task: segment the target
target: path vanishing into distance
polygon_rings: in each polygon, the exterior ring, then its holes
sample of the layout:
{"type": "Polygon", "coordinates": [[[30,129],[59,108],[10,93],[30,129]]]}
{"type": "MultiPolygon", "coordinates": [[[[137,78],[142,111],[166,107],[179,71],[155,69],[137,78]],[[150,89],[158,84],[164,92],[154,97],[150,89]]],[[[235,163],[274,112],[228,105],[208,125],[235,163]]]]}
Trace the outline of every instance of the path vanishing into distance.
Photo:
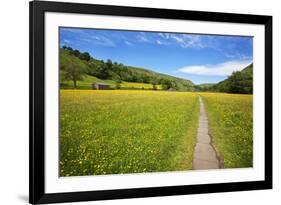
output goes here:
{"type": "Polygon", "coordinates": [[[198,128],[197,133],[196,143],[193,155],[193,170],[212,169],[218,169],[222,166],[220,166],[220,162],[217,154],[212,144],[212,142],[211,138],[209,134],[208,122],[208,118],[203,101],[202,100],[201,96],[199,96],[200,107],[199,124],[198,128]]]}

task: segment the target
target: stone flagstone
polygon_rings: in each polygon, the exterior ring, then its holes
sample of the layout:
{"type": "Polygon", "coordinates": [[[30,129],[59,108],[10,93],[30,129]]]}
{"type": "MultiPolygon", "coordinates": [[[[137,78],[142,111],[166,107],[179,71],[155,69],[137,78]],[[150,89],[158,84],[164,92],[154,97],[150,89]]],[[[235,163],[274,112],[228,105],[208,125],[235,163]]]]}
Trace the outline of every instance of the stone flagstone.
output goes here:
{"type": "Polygon", "coordinates": [[[200,105],[200,109],[199,124],[197,132],[197,140],[193,155],[193,169],[195,170],[208,169],[218,169],[220,168],[219,163],[216,152],[211,143],[211,138],[208,133],[208,119],[204,104],[200,95],[199,99],[200,105]]]}

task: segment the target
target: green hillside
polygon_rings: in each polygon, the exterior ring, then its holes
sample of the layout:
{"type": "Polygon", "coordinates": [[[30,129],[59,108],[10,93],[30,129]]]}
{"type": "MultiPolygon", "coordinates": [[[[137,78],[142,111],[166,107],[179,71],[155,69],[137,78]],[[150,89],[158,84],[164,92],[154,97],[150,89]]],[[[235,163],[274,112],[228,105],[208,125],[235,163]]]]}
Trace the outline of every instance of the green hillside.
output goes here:
{"type": "MultiPolygon", "coordinates": [[[[116,89],[117,85],[117,83],[113,80],[103,80],[96,77],[85,74],[82,80],[77,81],[77,89],[92,89],[92,84],[95,83],[104,83],[108,84],[111,89],[116,89]]],[[[128,82],[122,81],[120,84],[120,88],[118,89],[139,89],[150,90],[154,89],[152,84],[144,83],[140,83],[128,82]]],[[[69,80],[64,80],[64,81],[60,83],[60,87],[66,89],[72,89],[73,87],[73,82],[69,80]]],[[[162,90],[162,85],[156,85],[156,89],[158,90],[162,90]]]]}
{"type": "Polygon", "coordinates": [[[248,66],[240,71],[233,72],[231,76],[230,76],[225,80],[220,82],[212,87],[212,90],[220,92],[237,93],[252,94],[253,92],[253,64],[251,64],[248,66]]]}
{"type": "Polygon", "coordinates": [[[208,91],[216,84],[210,83],[204,83],[202,84],[194,85],[195,90],[198,91],[208,91]]]}
{"type": "Polygon", "coordinates": [[[192,81],[184,79],[179,78],[165,74],[160,73],[149,70],[146,69],[129,66],[128,65],[128,69],[132,72],[138,73],[140,75],[146,75],[151,76],[152,79],[155,79],[153,80],[159,83],[157,84],[162,84],[161,81],[161,80],[167,80],[173,83],[173,82],[177,84],[179,90],[193,90],[194,85],[192,81]]]}
{"type": "MultiPolygon", "coordinates": [[[[92,84],[95,83],[99,82],[100,83],[104,83],[109,84],[110,88],[114,89],[116,86],[116,82],[112,80],[104,80],[97,78],[96,77],[85,74],[84,76],[83,74],[83,79],[77,81],[77,88],[80,89],[92,89],[92,84]]],[[[63,88],[68,88],[72,89],[73,87],[73,82],[70,80],[63,80],[60,84],[62,89],[63,88]]]]}
{"type": "Polygon", "coordinates": [[[166,90],[172,88],[175,90],[186,91],[194,91],[194,85],[191,81],[155,72],[147,69],[128,66],[109,60],[105,62],[94,58],[86,52],[82,53],[69,47],[64,47],[60,49],[60,82],[61,88],[71,88],[75,87],[79,89],[92,89],[92,84],[97,82],[109,84],[111,89],[153,89],[155,90],[162,89],[166,90]]]}

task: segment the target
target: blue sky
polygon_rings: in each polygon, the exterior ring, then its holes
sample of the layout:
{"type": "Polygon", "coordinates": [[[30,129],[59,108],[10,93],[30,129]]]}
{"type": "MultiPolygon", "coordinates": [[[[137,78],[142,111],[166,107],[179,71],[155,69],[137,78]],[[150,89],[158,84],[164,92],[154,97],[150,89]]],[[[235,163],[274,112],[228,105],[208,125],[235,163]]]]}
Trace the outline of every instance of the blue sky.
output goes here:
{"type": "Polygon", "coordinates": [[[60,46],[66,45],[84,52],[89,52],[93,58],[104,60],[110,59],[119,63],[132,66],[140,67],[190,80],[196,84],[207,83],[215,83],[225,79],[234,71],[242,69],[253,62],[253,37],[208,35],[190,34],[165,33],[161,32],[145,32],[110,30],[85,29],[71,28],[60,28],[60,46]]]}

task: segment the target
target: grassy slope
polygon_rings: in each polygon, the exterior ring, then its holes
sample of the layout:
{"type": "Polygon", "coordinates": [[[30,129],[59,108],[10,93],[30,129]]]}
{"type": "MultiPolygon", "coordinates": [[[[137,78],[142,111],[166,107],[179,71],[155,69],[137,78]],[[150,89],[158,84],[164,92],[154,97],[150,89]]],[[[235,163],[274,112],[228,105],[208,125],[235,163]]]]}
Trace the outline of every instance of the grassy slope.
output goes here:
{"type": "Polygon", "coordinates": [[[253,125],[252,110],[253,108],[252,95],[227,94],[213,93],[200,93],[203,97],[206,107],[208,114],[210,126],[209,131],[213,138],[215,147],[224,158],[224,166],[227,168],[231,168],[252,167],[253,163],[252,162],[253,158],[252,154],[253,144],[253,125]]]}
{"type": "MultiPolygon", "coordinates": [[[[250,65],[243,69],[241,72],[245,78],[245,79],[248,78],[253,78],[253,64],[250,64],[250,65]]],[[[230,84],[229,78],[228,76],[228,78],[214,85],[214,87],[218,90],[224,91],[225,92],[223,88],[228,86],[229,82],[230,84]]],[[[252,86],[252,81],[251,84],[252,86]]]]}
{"type": "MultiPolygon", "coordinates": [[[[83,80],[78,81],[77,84],[77,88],[80,89],[92,89],[92,83],[98,82],[102,83],[106,83],[110,85],[110,87],[115,88],[115,81],[109,80],[102,80],[93,76],[88,75],[84,75],[83,80]]],[[[68,88],[73,89],[73,82],[71,81],[63,81],[61,85],[61,88],[68,88]]]]}
{"type": "Polygon", "coordinates": [[[196,133],[198,118],[199,107],[197,94],[184,92],[126,91],[119,90],[113,91],[62,90],[61,89],[60,106],[60,176],[90,175],[145,172],[184,170],[192,169],[192,156],[196,133]]]}
{"type": "Polygon", "coordinates": [[[198,85],[196,85],[202,88],[209,88],[213,86],[215,84],[211,83],[203,83],[198,85]]]}
{"type": "MultiPolygon", "coordinates": [[[[147,69],[130,66],[126,66],[131,72],[141,74],[146,74],[150,76],[155,76],[160,79],[161,78],[168,79],[174,81],[176,81],[178,86],[181,90],[189,89],[193,89],[194,84],[189,80],[187,80],[168,75],[152,71],[147,69]]],[[[99,79],[94,76],[85,75],[84,79],[78,82],[78,89],[91,89],[91,84],[94,82],[100,82],[109,83],[113,89],[114,88],[116,83],[112,80],[103,80],[99,79]]],[[[142,83],[138,83],[134,84],[133,82],[126,82],[124,81],[122,86],[120,87],[125,88],[149,89],[153,88],[153,84],[142,83]]],[[[60,50],[60,61],[61,65],[69,63],[69,58],[74,57],[70,55],[68,51],[61,49],[60,50]]],[[[73,87],[73,83],[69,81],[65,82],[60,82],[63,84],[62,88],[69,88],[73,87]]],[[[97,59],[93,59],[94,62],[99,63],[101,62],[97,59]]],[[[158,90],[159,89],[163,89],[161,85],[157,85],[158,90]]],[[[86,67],[88,65],[83,61],[79,59],[86,67]]]]}
{"type": "Polygon", "coordinates": [[[163,78],[168,79],[174,81],[176,81],[178,85],[181,89],[185,88],[185,86],[193,87],[194,86],[193,82],[189,80],[183,79],[176,77],[161,73],[156,72],[142,68],[135,67],[129,66],[129,69],[131,69],[136,72],[142,73],[146,73],[152,75],[154,75],[160,78],[163,78]]]}
{"type": "MultiPolygon", "coordinates": [[[[84,75],[83,80],[78,81],[77,84],[77,88],[80,89],[92,89],[92,84],[97,82],[102,83],[106,83],[110,85],[110,88],[115,89],[116,87],[116,82],[112,80],[103,80],[93,76],[88,75],[84,75]]],[[[121,84],[121,89],[153,89],[153,85],[151,84],[143,83],[139,83],[127,82],[123,81],[121,84]]],[[[61,88],[64,88],[73,89],[73,82],[71,81],[63,81],[62,85],[61,83],[61,88]]],[[[161,91],[162,87],[161,85],[156,85],[157,89],[161,91]]]]}

